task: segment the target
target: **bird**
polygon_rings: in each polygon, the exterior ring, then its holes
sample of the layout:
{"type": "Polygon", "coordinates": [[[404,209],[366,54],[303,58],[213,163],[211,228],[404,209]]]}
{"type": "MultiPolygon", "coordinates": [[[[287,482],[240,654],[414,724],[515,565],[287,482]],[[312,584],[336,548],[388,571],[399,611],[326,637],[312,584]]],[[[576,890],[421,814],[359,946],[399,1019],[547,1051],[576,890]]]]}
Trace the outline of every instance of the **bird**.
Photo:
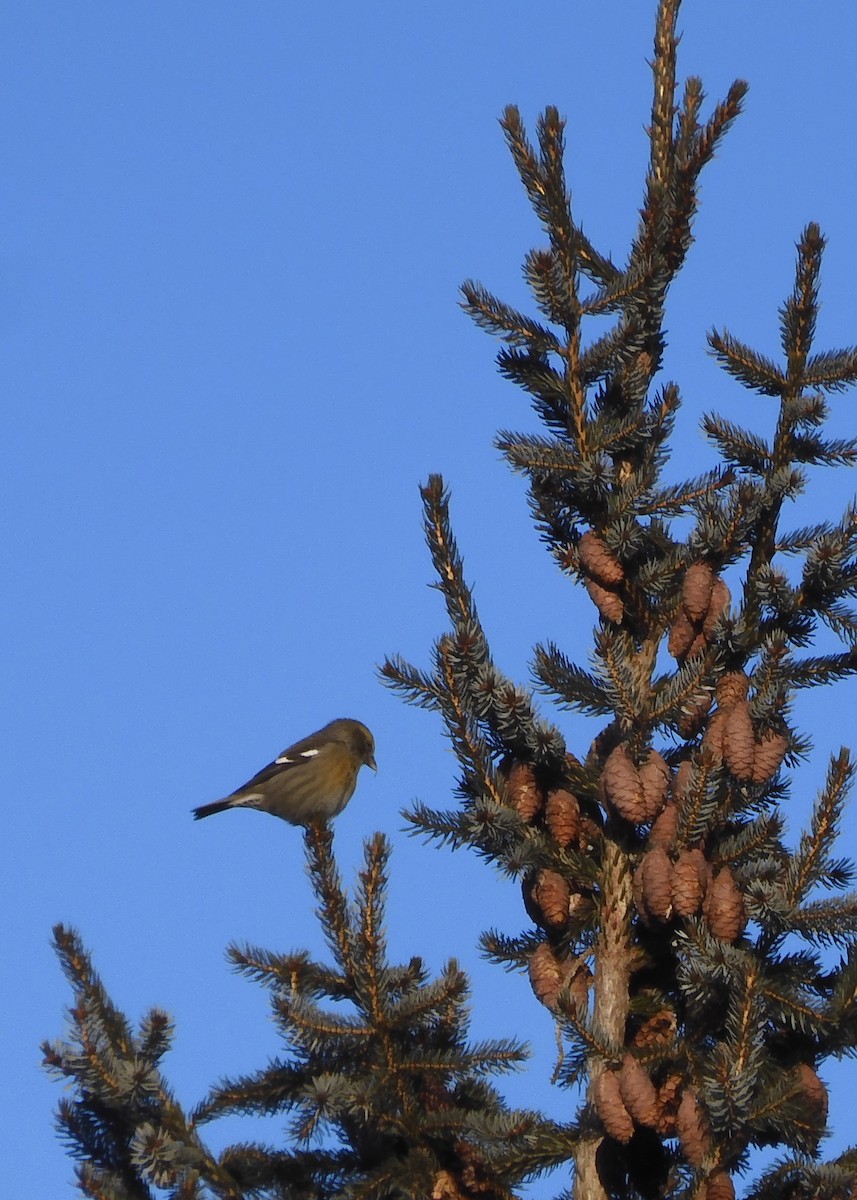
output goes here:
{"type": "Polygon", "coordinates": [[[366,765],[376,770],[374,737],[366,725],[354,719],[338,718],[288,747],[246,783],[221,800],[197,807],[193,811],[194,818],[199,819],[234,808],[247,808],[269,813],[295,825],[325,824],[344,808],[354,792],[360,767],[366,765]]]}

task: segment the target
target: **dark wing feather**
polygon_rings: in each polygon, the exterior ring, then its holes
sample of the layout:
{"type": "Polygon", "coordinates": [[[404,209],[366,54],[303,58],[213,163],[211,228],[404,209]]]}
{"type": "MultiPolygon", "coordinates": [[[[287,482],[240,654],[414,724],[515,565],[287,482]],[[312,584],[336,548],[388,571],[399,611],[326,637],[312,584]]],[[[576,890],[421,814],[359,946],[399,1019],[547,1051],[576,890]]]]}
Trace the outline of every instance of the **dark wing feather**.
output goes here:
{"type": "MultiPolygon", "coordinates": [[[[292,770],[296,767],[311,760],[297,758],[295,760],[287,762],[274,761],[266,765],[248,781],[229,795],[233,797],[254,789],[276,777],[292,770]]],[[[283,752],[280,757],[293,755],[294,747],[283,752]]]]}

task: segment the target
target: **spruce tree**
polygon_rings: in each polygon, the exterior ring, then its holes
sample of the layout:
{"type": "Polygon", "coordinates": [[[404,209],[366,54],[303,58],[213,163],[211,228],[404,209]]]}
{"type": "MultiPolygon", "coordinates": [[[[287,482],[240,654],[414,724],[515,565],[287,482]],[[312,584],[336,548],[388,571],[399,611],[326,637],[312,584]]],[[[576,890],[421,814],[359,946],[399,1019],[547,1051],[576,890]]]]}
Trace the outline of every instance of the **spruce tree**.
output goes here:
{"type": "Polygon", "coordinates": [[[59,1103],[59,1127],[79,1165],[77,1176],[82,1193],[98,1200],[150,1200],[161,1190],[178,1199],[214,1195],[229,1200],[258,1196],[316,1200],[327,1196],[457,1198],[462,1188],[491,1200],[503,1200],[519,1182],[560,1159],[561,1130],[534,1113],[509,1110],[489,1078],[517,1066],[526,1053],[516,1041],[468,1042],[467,978],[454,961],[432,980],[417,956],[401,966],[387,961],[383,928],[389,843],[379,834],[368,840],[356,897],[350,901],[336,870],[330,830],[309,826],[305,838],[309,871],[333,965],[313,961],[305,951],[279,955],[256,947],[229,947],[230,962],[244,975],[270,988],[273,1019],[289,1052],[249,1076],[221,1082],[189,1113],[176,1101],[161,1071],[161,1061],[172,1040],[171,1022],[163,1011],[151,1010],[136,1031],[111,1002],[77,934],[59,925],[55,930],[56,949],[74,991],[67,1039],[43,1046],[47,1068],[74,1083],[74,1098],[59,1103]],[[231,1146],[217,1156],[206,1146],[201,1131],[213,1118],[233,1113],[290,1117],[290,1143],[286,1148],[249,1143],[231,1146]]]}
{"type": "Polygon", "coordinates": [[[45,1049],[47,1065],[74,1084],[59,1113],[85,1195],[112,1200],[153,1196],[463,1198],[513,1196],[533,1175],[559,1165],[570,1169],[575,1200],[672,1197],[730,1200],[757,1147],[775,1148],[777,1159],[742,1190],[754,1200],[847,1200],[857,1194],[857,1148],[823,1159],[828,1097],[818,1069],[826,1058],[857,1052],[857,896],[848,892],[854,868],[834,847],[854,768],[846,748],[833,757],[807,831],[788,837],[783,810],[810,744],[792,716],[797,690],[836,683],[857,670],[857,507],[805,529],[785,525],[788,506],[806,487],[806,467],[854,465],[857,443],[825,435],[829,397],[857,381],[857,350],[818,350],[814,344],[824,238],[813,223],[798,238],[794,286],[779,312],[782,355],[774,360],[725,331],[711,331],[709,349],[729,376],[778,414],[770,438],[709,413],[702,424],[716,458],[707,473],[675,483],[663,476],[681,397],[678,384],[661,378],[666,296],[691,244],[700,175],[740,111],[746,87],[738,81],[705,119],[700,79],[677,85],[678,0],[660,0],[656,18],[649,162],[638,230],[622,265],[595,248],[573,213],[564,171],[563,119],[548,106],[531,143],[515,107],[505,110],[501,127],[546,239],[523,263],[538,317],[519,312],[473,281],[461,288],[465,312],[501,342],[498,369],[529,395],[544,432],[500,432],[497,445],[526,483],[538,532],[562,573],[585,588],[595,608],[591,646],[536,645],[532,685],[517,685],[494,662],[452,531],[445,483],[433,475],[422,489],[426,535],[450,623],[425,670],[392,656],[381,674],[407,700],[440,714],[460,765],[456,802],[441,811],[419,802],[407,815],[414,832],[475,852],[521,887],[530,924],[518,935],[489,929],[481,947],[500,966],[527,971],[536,1000],[552,1012],[564,1046],[557,1078],[569,1114],[563,1124],[509,1109],[488,1077],[521,1061],[518,1041],[473,1045],[467,1035],[465,978],[455,963],[431,980],[420,963],[389,964],[382,935],[387,842],[372,837],[354,900],[341,887],[327,830],[307,830],[307,859],[333,963],[233,946],[235,967],[267,986],[288,1053],[246,1078],[221,1083],[190,1113],[177,1102],[160,1071],[171,1023],[155,1009],[136,1031],[110,1001],[75,933],[58,927],[57,948],[74,990],[70,1037],[45,1049]],[[215,1156],[202,1139],[203,1124],[225,1113],[290,1114],[292,1135],[286,1146],[237,1145],[215,1156]],[[602,723],[591,745],[570,744],[537,709],[536,694],[602,723]],[[613,326],[593,336],[591,317],[613,326]]]}

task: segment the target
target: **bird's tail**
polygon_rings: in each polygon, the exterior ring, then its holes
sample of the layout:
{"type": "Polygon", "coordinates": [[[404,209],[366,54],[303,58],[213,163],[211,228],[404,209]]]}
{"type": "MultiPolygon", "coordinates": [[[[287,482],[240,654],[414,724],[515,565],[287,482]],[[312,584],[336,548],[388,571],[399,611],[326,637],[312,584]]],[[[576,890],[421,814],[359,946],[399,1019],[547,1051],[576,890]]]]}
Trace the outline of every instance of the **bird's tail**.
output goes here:
{"type": "Polygon", "coordinates": [[[193,810],[194,819],[198,820],[203,818],[232,808],[241,803],[234,798],[228,798],[222,800],[198,807],[193,810]]]}

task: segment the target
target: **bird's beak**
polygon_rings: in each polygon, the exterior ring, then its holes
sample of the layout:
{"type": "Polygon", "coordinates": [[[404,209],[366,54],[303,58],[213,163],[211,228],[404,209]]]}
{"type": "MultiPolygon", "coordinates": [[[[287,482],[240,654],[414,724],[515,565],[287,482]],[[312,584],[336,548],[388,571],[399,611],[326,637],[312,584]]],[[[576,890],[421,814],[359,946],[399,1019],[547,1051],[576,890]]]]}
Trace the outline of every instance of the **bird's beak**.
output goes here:
{"type": "Polygon", "coordinates": [[[374,755],[370,755],[370,757],[366,761],[366,765],[368,765],[371,769],[377,773],[377,765],[375,760],[374,755]]]}

